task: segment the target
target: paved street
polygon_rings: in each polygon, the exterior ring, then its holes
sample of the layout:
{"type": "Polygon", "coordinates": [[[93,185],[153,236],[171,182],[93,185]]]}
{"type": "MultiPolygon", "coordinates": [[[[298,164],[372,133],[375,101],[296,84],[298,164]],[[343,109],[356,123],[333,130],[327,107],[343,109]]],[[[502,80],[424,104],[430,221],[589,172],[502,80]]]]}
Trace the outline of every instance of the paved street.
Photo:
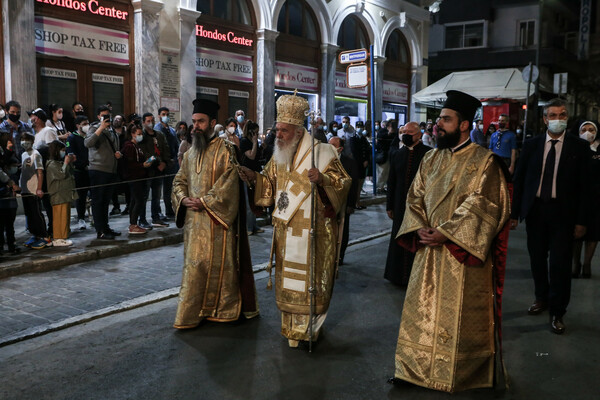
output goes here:
{"type": "MultiPolygon", "coordinates": [[[[448,395],[416,387],[396,388],[387,384],[386,379],[393,374],[395,347],[404,291],[382,280],[387,236],[352,246],[335,288],[332,304],[323,334],[311,355],[303,348],[290,350],[279,332],[279,318],[271,292],[265,291],[265,278],[256,280],[262,317],[254,320],[228,324],[206,323],[194,331],[177,332],[171,328],[177,299],[170,299],[18,343],[0,348],[0,373],[3,377],[0,395],[2,399],[349,399],[447,399],[448,395]]],[[[511,235],[509,264],[504,304],[504,343],[506,363],[512,379],[510,390],[475,390],[451,396],[458,399],[595,399],[600,387],[596,375],[600,352],[596,345],[599,335],[598,310],[594,308],[598,293],[598,279],[573,281],[573,300],[566,318],[567,332],[562,337],[549,332],[547,315],[528,316],[525,311],[531,300],[532,284],[529,274],[524,246],[524,233],[522,229],[511,235]]]]}
{"type": "MultiPolygon", "coordinates": [[[[183,251],[182,243],[73,265],[58,270],[41,273],[31,273],[0,280],[0,344],[92,318],[126,308],[176,295],[181,281],[183,251]]],[[[352,216],[350,241],[389,230],[392,226],[384,212],[385,206],[381,204],[368,207],[352,216]]],[[[268,261],[272,232],[272,228],[267,226],[264,233],[250,237],[253,263],[258,270],[268,261]]],[[[124,222],[114,217],[115,224],[124,222]]],[[[47,249],[56,252],[63,249],[47,249]]]]}

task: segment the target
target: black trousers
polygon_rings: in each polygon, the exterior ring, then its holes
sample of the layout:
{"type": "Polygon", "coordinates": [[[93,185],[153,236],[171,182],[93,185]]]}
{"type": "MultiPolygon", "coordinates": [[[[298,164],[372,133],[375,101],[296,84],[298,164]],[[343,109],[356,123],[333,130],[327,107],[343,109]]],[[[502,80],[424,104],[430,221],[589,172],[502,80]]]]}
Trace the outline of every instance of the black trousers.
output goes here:
{"type": "Polygon", "coordinates": [[[346,213],[345,216],[342,238],[340,249],[340,254],[339,258],[341,262],[342,261],[344,260],[345,252],[347,248],[349,240],[349,230],[350,218],[351,214],[346,213]]]}
{"type": "Polygon", "coordinates": [[[571,262],[572,258],[574,225],[573,219],[564,208],[554,201],[544,203],[540,200],[536,200],[526,220],[527,244],[531,265],[531,269],[535,287],[536,300],[548,302],[550,314],[561,318],[565,313],[570,300],[571,284],[571,262]]]}
{"type": "Polygon", "coordinates": [[[129,183],[130,191],[130,201],[128,205],[129,213],[130,225],[137,225],[139,216],[143,207],[144,209],[146,204],[144,200],[144,196],[147,184],[146,181],[136,181],[129,183]]]}
{"type": "Polygon", "coordinates": [[[10,252],[15,249],[15,237],[14,224],[16,216],[17,208],[0,208],[0,249],[1,251],[5,243],[4,233],[6,233],[6,243],[10,252]]]}
{"type": "Polygon", "coordinates": [[[47,238],[48,234],[45,223],[44,217],[41,211],[41,201],[39,197],[33,194],[27,194],[22,197],[23,208],[27,219],[27,224],[29,232],[34,236],[40,238],[47,238]]]}
{"type": "Polygon", "coordinates": [[[117,175],[115,174],[94,170],[90,170],[89,173],[90,182],[92,186],[99,186],[91,188],[92,214],[95,228],[97,233],[105,233],[110,229],[108,221],[109,206],[114,188],[117,179],[117,175]]]}
{"type": "Polygon", "coordinates": [[[89,190],[90,183],[88,171],[84,170],[82,171],[76,170],[74,172],[74,176],[77,190],[78,198],[76,201],[76,208],[79,221],[80,220],[85,218],[87,194],[89,190]],[[79,189],[83,187],[85,189],[79,189]]]}

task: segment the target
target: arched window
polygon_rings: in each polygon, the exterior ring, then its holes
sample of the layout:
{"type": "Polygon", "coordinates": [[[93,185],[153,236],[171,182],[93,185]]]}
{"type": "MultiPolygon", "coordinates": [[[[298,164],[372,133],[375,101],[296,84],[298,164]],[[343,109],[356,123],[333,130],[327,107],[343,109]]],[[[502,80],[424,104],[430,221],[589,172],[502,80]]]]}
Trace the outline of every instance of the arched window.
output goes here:
{"type": "Polygon", "coordinates": [[[197,11],[201,11],[203,15],[208,15],[217,18],[232,21],[232,22],[247,25],[252,25],[252,20],[249,8],[246,0],[198,0],[197,5],[197,11]]]}
{"type": "Polygon", "coordinates": [[[368,48],[369,44],[368,36],[362,23],[356,16],[350,15],[344,19],[339,31],[337,41],[337,45],[344,49],[351,49],[368,48]]]}
{"type": "Polygon", "coordinates": [[[387,45],[386,49],[385,54],[386,59],[392,61],[397,62],[403,64],[409,64],[410,60],[409,51],[406,42],[402,33],[398,30],[394,30],[390,36],[387,45]]]}
{"type": "Polygon", "coordinates": [[[282,6],[277,23],[277,28],[279,32],[295,36],[301,37],[305,39],[316,41],[317,39],[317,32],[315,19],[309,6],[302,0],[289,0],[282,6]]]}

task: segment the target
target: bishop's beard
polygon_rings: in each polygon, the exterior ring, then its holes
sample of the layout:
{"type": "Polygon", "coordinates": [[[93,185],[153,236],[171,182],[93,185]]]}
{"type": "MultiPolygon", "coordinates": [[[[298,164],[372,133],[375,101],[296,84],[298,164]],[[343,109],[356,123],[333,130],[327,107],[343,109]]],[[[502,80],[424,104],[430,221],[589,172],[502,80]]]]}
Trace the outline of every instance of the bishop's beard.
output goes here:
{"type": "Polygon", "coordinates": [[[460,138],[461,134],[458,128],[452,132],[448,132],[438,127],[437,134],[437,148],[440,149],[452,148],[456,147],[459,143],[460,138]],[[440,134],[443,133],[443,135],[440,134]]]}
{"type": "Polygon", "coordinates": [[[198,129],[193,131],[193,145],[196,150],[200,156],[202,155],[203,151],[207,148],[208,144],[208,132],[205,131],[201,129],[198,129]]]}
{"type": "Polygon", "coordinates": [[[286,143],[286,142],[276,137],[273,158],[277,164],[282,164],[287,166],[291,166],[292,162],[300,141],[303,135],[296,135],[293,139],[286,143]]]}

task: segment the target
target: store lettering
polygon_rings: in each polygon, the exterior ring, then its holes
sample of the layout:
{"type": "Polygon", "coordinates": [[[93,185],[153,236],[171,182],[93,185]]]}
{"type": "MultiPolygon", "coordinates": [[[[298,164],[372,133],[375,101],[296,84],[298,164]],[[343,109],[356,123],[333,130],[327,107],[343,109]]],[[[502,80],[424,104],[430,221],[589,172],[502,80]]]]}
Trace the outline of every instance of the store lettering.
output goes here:
{"type": "Polygon", "coordinates": [[[314,85],[316,81],[316,78],[313,78],[309,76],[305,76],[300,72],[298,72],[294,75],[289,72],[291,71],[287,71],[284,73],[280,73],[278,69],[277,73],[279,77],[280,80],[286,82],[296,82],[309,84],[314,85]]]}
{"type": "Polygon", "coordinates": [[[127,48],[126,44],[113,42],[101,39],[97,39],[85,37],[81,37],[76,35],[68,35],[64,33],[53,32],[39,29],[35,29],[35,36],[36,40],[51,43],[57,43],[63,45],[67,44],[76,47],[101,50],[108,52],[126,54],[127,52],[127,48]]]}
{"type": "Polygon", "coordinates": [[[210,59],[206,58],[196,58],[196,65],[202,67],[209,69],[214,69],[226,71],[238,72],[242,74],[251,74],[252,70],[251,66],[232,62],[228,62],[217,60],[210,59]]]}
{"type": "Polygon", "coordinates": [[[253,42],[253,40],[246,38],[242,36],[236,36],[234,32],[230,31],[225,34],[220,32],[216,28],[214,31],[210,30],[205,30],[203,25],[196,25],[196,34],[197,36],[213,40],[227,42],[239,45],[251,47],[253,42]]]}
{"type": "Polygon", "coordinates": [[[82,12],[89,12],[93,14],[122,20],[126,20],[129,14],[127,11],[119,10],[114,7],[104,7],[99,5],[99,1],[97,0],[82,1],[74,0],[35,0],[39,3],[47,4],[53,6],[61,7],[82,12]]]}

